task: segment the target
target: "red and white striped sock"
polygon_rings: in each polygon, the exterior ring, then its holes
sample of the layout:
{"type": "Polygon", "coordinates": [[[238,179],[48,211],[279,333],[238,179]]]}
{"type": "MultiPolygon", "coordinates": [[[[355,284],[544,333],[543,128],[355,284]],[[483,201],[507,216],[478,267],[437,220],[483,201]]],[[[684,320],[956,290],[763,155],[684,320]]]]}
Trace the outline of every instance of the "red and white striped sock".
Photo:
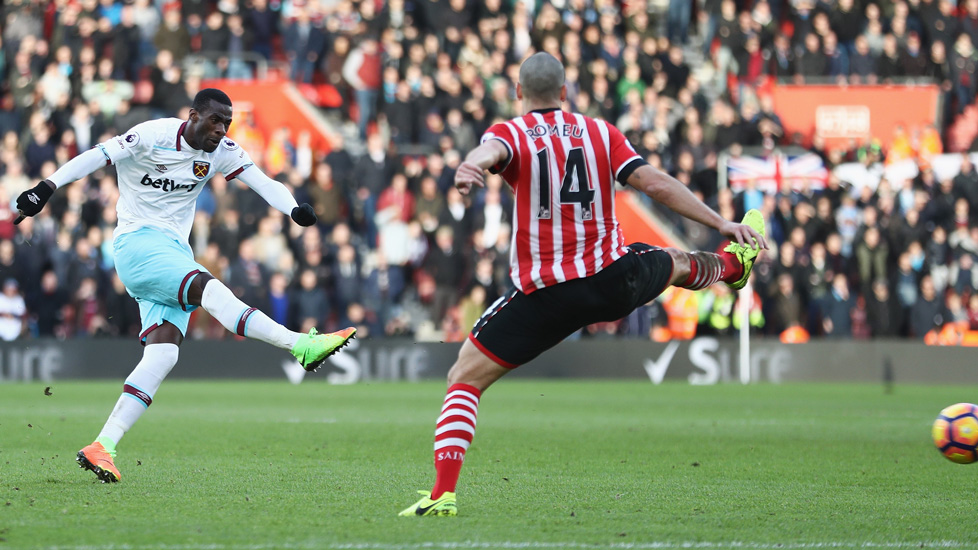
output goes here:
{"type": "Polygon", "coordinates": [[[436,472],[436,480],[430,498],[436,499],[446,492],[454,492],[458,479],[466,451],[474,437],[478,405],[482,393],[476,388],[466,384],[453,384],[448,390],[436,427],[434,447],[434,461],[436,472]]]}
{"type": "Polygon", "coordinates": [[[730,282],[738,280],[743,275],[743,267],[733,254],[728,252],[714,253],[697,251],[689,254],[690,264],[690,275],[686,280],[677,286],[694,290],[704,289],[719,281],[730,282]]]}

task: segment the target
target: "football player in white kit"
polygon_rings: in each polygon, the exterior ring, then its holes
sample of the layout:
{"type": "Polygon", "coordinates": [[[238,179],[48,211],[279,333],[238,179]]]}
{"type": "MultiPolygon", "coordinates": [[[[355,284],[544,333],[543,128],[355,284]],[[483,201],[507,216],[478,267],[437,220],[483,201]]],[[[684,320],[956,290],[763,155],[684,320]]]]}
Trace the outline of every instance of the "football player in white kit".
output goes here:
{"type": "Polygon", "coordinates": [[[117,206],[118,224],[114,237],[115,267],[128,292],[139,304],[142,326],[140,337],[145,346],[142,359],[125,381],[123,392],[96,440],[76,453],[79,465],[93,472],[103,482],[118,482],[122,477],[113,462],[116,445],[150,404],[162,381],[177,362],[180,345],[186,333],[191,312],[199,305],[231,332],[290,350],[306,370],[314,370],[355,336],[356,328],[347,328],[334,333],[320,334],[313,328],[307,335],[293,332],[237,298],[231,290],[196,263],[188,241],[194,217],[196,199],[213,173],[222,172],[227,180],[239,179],[263,197],[269,204],[290,217],[300,226],[311,226],[318,221],[310,204],[298,205],[288,189],[253,165],[248,154],[225,135],[232,121],[232,104],[226,93],[210,87],[197,93],[187,120],[168,118],[145,122],[76,156],[45,180],[20,195],[16,202],[21,217],[37,215],[55,190],[110,164],[116,166],[120,195],[117,206]]]}

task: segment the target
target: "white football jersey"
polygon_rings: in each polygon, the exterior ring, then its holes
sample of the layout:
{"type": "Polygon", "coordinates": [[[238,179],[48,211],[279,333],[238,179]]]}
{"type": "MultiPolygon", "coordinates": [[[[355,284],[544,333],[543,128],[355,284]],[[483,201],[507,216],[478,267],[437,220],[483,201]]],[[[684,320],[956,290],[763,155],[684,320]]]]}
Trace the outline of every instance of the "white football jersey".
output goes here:
{"type": "Polygon", "coordinates": [[[108,164],[116,165],[120,195],[117,205],[118,223],[116,235],[130,232],[148,226],[162,230],[177,238],[188,240],[195,214],[196,200],[204,185],[217,172],[221,172],[229,182],[253,164],[248,154],[236,143],[225,137],[212,153],[192,148],[182,136],[187,121],[175,118],[167,118],[145,122],[137,125],[124,134],[112,138],[98,145],[108,164]]]}

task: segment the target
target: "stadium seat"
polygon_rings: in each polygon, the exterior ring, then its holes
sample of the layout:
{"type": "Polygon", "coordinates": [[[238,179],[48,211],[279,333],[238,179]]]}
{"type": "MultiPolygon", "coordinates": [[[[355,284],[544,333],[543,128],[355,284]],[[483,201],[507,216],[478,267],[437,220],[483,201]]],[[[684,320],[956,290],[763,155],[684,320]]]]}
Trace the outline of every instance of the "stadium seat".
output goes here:
{"type": "Polygon", "coordinates": [[[337,89],[333,86],[329,84],[309,84],[301,83],[296,86],[304,98],[319,107],[328,108],[334,108],[339,107],[343,104],[343,100],[337,89]]]}
{"type": "Polygon", "coordinates": [[[969,330],[964,332],[961,342],[961,346],[972,347],[978,347],[978,331],[974,330],[969,330]]]}

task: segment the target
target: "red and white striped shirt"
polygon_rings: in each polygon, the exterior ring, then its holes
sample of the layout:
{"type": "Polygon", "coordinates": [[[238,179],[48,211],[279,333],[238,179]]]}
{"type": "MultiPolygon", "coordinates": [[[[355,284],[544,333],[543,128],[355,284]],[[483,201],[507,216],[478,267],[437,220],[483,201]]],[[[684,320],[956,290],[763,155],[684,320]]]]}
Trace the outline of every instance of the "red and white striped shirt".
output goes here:
{"type": "Polygon", "coordinates": [[[482,138],[482,143],[495,138],[506,145],[510,154],[507,159],[489,170],[502,175],[515,194],[513,241],[510,263],[510,274],[515,286],[526,294],[562,282],[595,274],[622,256],[627,249],[614,210],[614,180],[624,181],[639,165],[646,164],[618,129],[606,122],[556,109],[536,111],[489,128],[482,138]]]}

